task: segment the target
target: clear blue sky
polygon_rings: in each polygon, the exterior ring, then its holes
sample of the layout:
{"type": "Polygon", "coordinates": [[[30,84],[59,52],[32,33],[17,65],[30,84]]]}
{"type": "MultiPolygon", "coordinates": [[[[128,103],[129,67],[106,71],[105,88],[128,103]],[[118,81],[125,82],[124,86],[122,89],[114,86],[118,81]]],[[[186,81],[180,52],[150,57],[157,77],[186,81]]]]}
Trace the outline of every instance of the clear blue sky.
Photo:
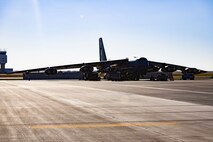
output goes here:
{"type": "Polygon", "coordinates": [[[213,70],[213,0],[0,0],[0,48],[8,50],[8,62],[7,67],[12,67],[16,70],[66,64],[96,61],[99,59],[98,52],[98,38],[103,37],[107,55],[111,59],[139,57],[145,57],[149,60],[171,63],[208,70],[213,70]]]}

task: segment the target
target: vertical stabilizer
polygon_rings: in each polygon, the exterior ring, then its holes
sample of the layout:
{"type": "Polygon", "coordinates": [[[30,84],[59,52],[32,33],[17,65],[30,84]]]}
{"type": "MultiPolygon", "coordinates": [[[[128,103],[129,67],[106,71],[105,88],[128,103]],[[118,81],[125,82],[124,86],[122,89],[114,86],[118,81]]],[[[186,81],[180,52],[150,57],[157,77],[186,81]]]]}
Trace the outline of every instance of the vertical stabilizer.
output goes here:
{"type": "Polygon", "coordinates": [[[103,42],[102,38],[99,38],[99,51],[100,61],[107,61],[107,59],[105,51],[103,42]]]}

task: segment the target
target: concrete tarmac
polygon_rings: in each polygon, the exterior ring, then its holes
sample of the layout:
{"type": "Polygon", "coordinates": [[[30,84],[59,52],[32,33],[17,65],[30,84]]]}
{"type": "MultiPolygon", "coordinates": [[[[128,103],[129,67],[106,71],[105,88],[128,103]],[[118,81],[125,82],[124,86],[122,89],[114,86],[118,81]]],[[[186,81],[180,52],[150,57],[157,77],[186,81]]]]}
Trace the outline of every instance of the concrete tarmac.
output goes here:
{"type": "Polygon", "coordinates": [[[160,82],[140,81],[126,81],[122,82],[100,81],[69,81],[48,81],[0,81],[0,141],[17,141],[26,142],[24,141],[37,142],[46,141],[51,142],[66,141],[81,142],[85,141],[90,142],[127,142],[131,141],[146,142],[213,142],[213,80],[177,81],[160,82]]]}

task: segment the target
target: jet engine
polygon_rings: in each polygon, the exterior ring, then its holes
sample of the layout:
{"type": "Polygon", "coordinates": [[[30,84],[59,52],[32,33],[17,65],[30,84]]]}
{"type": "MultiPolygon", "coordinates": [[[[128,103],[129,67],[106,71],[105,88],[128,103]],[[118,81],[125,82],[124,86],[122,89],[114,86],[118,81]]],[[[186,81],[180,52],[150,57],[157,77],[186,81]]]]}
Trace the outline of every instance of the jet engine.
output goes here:
{"type": "Polygon", "coordinates": [[[197,74],[201,72],[197,69],[195,68],[188,68],[184,71],[186,71],[186,73],[190,73],[197,74]]]}
{"type": "Polygon", "coordinates": [[[177,70],[177,67],[175,66],[169,65],[162,68],[163,73],[164,72],[173,72],[177,70]]]}
{"type": "Polygon", "coordinates": [[[52,75],[57,74],[57,69],[53,68],[49,68],[45,70],[45,73],[48,75],[52,75]]]}
{"type": "Polygon", "coordinates": [[[84,65],[84,67],[83,65],[80,69],[80,72],[84,73],[88,73],[93,72],[94,68],[91,66],[84,65]]]}
{"type": "Polygon", "coordinates": [[[201,73],[205,73],[205,71],[199,70],[195,68],[184,68],[186,69],[182,70],[183,75],[182,76],[183,81],[184,80],[191,79],[189,80],[194,80],[195,78],[195,76],[193,75],[201,73]]]}
{"type": "Polygon", "coordinates": [[[99,81],[100,80],[100,76],[99,78],[98,72],[94,71],[94,68],[91,66],[85,65],[80,68],[80,72],[83,74],[83,78],[84,80],[88,80],[99,81]]]}

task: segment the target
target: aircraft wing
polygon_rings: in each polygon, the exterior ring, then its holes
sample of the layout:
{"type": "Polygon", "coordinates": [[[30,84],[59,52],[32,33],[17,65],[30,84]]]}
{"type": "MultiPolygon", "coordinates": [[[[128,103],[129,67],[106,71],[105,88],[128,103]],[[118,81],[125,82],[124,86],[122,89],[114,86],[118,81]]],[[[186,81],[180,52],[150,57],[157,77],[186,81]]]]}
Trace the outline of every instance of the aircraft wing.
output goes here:
{"type": "Polygon", "coordinates": [[[71,64],[65,65],[55,66],[45,67],[39,68],[29,69],[17,71],[15,71],[8,74],[21,73],[27,73],[40,71],[44,71],[48,69],[54,69],[58,70],[69,69],[80,68],[84,66],[96,67],[98,68],[105,67],[113,65],[120,65],[124,64],[128,62],[128,59],[122,59],[118,60],[105,61],[95,62],[85,63],[75,64],[71,64]]]}
{"type": "Polygon", "coordinates": [[[148,71],[150,71],[148,72],[157,71],[161,69],[164,72],[175,72],[173,71],[179,70],[183,72],[183,73],[187,72],[188,73],[193,73],[195,74],[204,73],[207,71],[196,69],[197,68],[192,68],[184,66],[177,65],[173,64],[158,62],[153,61],[149,61],[149,67],[148,71]]]}

